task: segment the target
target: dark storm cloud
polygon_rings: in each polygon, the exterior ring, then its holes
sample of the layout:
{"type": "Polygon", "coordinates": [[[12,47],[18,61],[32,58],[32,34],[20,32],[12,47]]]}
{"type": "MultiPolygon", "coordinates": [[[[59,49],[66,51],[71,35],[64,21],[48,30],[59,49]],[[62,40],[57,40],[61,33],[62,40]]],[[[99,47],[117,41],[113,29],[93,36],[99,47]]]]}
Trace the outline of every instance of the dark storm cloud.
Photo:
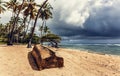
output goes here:
{"type": "Polygon", "coordinates": [[[84,30],[85,28],[88,32],[88,34],[86,35],[90,36],[88,35],[93,36],[108,37],[120,37],[120,16],[117,11],[118,11],[118,9],[108,8],[104,8],[96,12],[96,14],[94,17],[91,13],[91,15],[86,21],[84,25],[84,30]]]}
{"type": "Polygon", "coordinates": [[[84,28],[82,28],[79,26],[71,25],[66,23],[62,21],[60,21],[58,20],[56,24],[56,22],[57,18],[53,24],[49,24],[52,25],[51,28],[53,31],[54,32],[59,35],[64,36],[75,38],[85,38],[83,37],[88,38],[93,38],[91,37],[96,38],[107,38],[120,37],[120,27],[119,23],[120,24],[119,20],[115,20],[117,19],[107,17],[106,19],[105,15],[101,20],[101,18],[97,19],[95,18],[93,19],[92,17],[88,18],[86,22],[84,24],[84,28]]]}
{"type": "Polygon", "coordinates": [[[61,17],[61,13],[59,12],[63,10],[62,9],[56,10],[56,13],[52,13],[55,15],[52,22],[50,23],[50,27],[53,31],[54,32],[59,35],[61,35],[61,36],[66,38],[67,40],[66,36],[67,37],[69,37],[68,39],[82,39],[86,38],[91,39],[104,39],[119,38],[120,36],[120,14],[119,16],[120,9],[118,8],[117,7],[120,2],[118,0],[118,4],[116,1],[116,3],[112,2],[115,4],[117,4],[112,6],[107,6],[107,5],[103,7],[95,7],[93,8],[92,6],[92,11],[89,11],[89,17],[87,18],[86,19],[82,26],[83,26],[83,27],[78,23],[79,24],[73,23],[75,24],[71,23],[68,23],[64,20],[68,19],[66,18],[68,15],[65,16],[65,19],[60,19],[61,17]]]}

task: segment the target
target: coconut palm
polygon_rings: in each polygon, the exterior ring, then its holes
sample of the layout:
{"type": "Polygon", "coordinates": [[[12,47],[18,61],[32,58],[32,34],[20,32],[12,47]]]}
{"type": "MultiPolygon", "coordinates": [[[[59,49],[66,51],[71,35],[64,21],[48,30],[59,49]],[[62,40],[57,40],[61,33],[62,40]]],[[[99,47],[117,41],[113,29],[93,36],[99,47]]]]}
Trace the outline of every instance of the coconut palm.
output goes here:
{"type": "MultiPolygon", "coordinates": [[[[41,11],[40,10],[40,15],[39,16],[42,20],[43,22],[41,26],[43,28],[39,31],[41,31],[41,37],[47,34],[47,32],[49,29],[47,25],[46,26],[46,21],[50,18],[52,18],[52,14],[51,10],[53,9],[51,5],[48,3],[47,2],[41,11]],[[43,33],[43,34],[42,35],[42,33],[43,33]]],[[[39,40],[41,41],[43,40],[39,40]]],[[[42,43],[43,42],[41,42],[41,43],[42,43]]]]}
{"type": "Polygon", "coordinates": [[[31,45],[31,41],[34,33],[37,21],[37,20],[42,9],[46,4],[48,0],[45,0],[39,9],[36,16],[34,24],[30,37],[28,44],[28,46],[26,47],[31,48],[32,46],[31,45]]]}
{"type": "MultiPolygon", "coordinates": [[[[13,35],[14,37],[14,35],[19,36],[19,34],[22,30],[23,32],[23,27],[21,27],[21,25],[23,21],[23,19],[19,17],[18,16],[18,21],[16,25],[14,30],[13,35]]],[[[9,22],[9,23],[6,24],[6,28],[8,36],[9,36],[11,31],[12,31],[14,20],[15,22],[15,18],[13,17],[12,16],[9,22]]]]}
{"type": "Polygon", "coordinates": [[[43,27],[45,32],[47,31],[45,31],[47,27],[46,24],[46,20],[49,20],[47,19],[52,18],[52,14],[51,9],[53,9],[51,5],[49,3],[45,4],[45,5],[41,11],[40,10],[40,15],[39,16],[42,20],[43,22],[41,27],[43,27]]]}
{"type": "Polygon", "coordinates": [[[52,12],[50,11],[54,8],[48,3],[46,3],[42,10],[40,12],[39,17],[43,20],[49,20],[47,19],[52,18],[52,12]]]}
{"type": "Polygon", "coordinates": [[[1,0],[0,1],[0,14],[6,10],[5,6],[5,2],[4,2],[1,0]]]}
{"type": "Polygon", "coordinates": [[[44,28],[45,36],[49,31],[49,30],[48,26],[45,26],[44,28]]]}
{"type": "Polygon", "coordinates": [[[4,25],[2,24],[0,24],[0,37],[2,37],[4,30],[4,25]]]}
{"type": "Polygon", "coordinates": [[[12,29],[13,28],[13,23],[14,23],[15,17],[16,16],[16,12],[17,12],[17,7],[19,3],[17,2],[17,0],[11,0],[9,2],[6,2],[6,7],[9,9],[12,10],[12,17],[13,19],[11,19],[12,21],[10,21],[10,25],[12,25],[11,29],[9,30],[9,34],[8,34],[8,43],[7,43],[8,45],[12,45],[12,40],[11,40],[11,37],[12,37],[12,30],[14,31],[14,29],[12,29]],[[13,20],[14,19],[14,20],[13,20]]]}
{"type": "MultiPolygon", "coordinates": [[[[19,15],[23,7],[25,0],[23,0],[21,5],[20,8],[17,8],[17,6],[18,5],[13,5],[13,12],[14,11],[16,15],[15,16],[15,21],[13,22],[13,26],[9,36],[8,44],[6,45],[13,45],[13,34],[15,29],[16,23],[17,25],[19,15]]],[[[11,0],[11,5],[13,3],[14,4],[14,1],[16,4],[17,0],[11,0]]],[[[9,3],[8,2],[8,4],[9,4],[9,3]]]]}
{"type": "Polygon", "coordinates": [[[8,30],[8,25],[4,24],[0,24],[0,38],[6,39],[7,38],[8,30]]]}
{"type": "Polygon", "coordinates": [[[46,21],[42,21],[42,25],[40,26],[39,31],[41,32],[40,36],[42,37],[44,35],[44,31],[45,27],[44,28],[45,22],[46,21]]]}
{"type": "Polygon", "coordinates": [[[5,6],[10,10],[12,11],[12,16],[15,16],[17,11],[17,7],[19,4],[20,3],[16,1],[18,0],[11,0],[8,2],[6,2],[5,6]]]}
{"type": "Polygon", "coordinates": [[[28,5],[26,9],[24,11],[24,17],[25,15],[24,21],[24,25],[22,26],[26,27],[26,22],[28,17],[29,19],[28,24],[26,30],[24,34],[23,41],[25,37],[28,30],[29,25],[31,20],[33,19],[34,20],[37,13],[37,7],[36,9],[37,4],[33,1],[35,0],[32,1],[28,1],[27,5],[28,3],[28,5]]]}

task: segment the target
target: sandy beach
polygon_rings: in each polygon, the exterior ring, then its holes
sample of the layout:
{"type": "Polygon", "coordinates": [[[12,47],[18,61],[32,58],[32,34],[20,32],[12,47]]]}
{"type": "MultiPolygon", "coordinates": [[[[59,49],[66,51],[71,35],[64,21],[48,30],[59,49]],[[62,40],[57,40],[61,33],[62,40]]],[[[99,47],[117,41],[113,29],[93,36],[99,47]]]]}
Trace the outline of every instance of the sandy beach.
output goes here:
{"type": "Polygon", "coordinates": [[[47,69],[40,71],[37,70],[37,68],[33,62],[30,54],[28,53],[33,50],[31,49],[33,48],[28,49],[27,47],[26,49],[26,45],[16,45],[12,46],[0,45],[0,76],[120,76],[120,56],[116,56],[103,54],[89,53],[86,51],[75,50],[69,49],[65,49],[61,48],[57,49],[51,48],[56,51],[56,55],[64,58],[64,67],[62,68],[57,68],[47,69]]]}

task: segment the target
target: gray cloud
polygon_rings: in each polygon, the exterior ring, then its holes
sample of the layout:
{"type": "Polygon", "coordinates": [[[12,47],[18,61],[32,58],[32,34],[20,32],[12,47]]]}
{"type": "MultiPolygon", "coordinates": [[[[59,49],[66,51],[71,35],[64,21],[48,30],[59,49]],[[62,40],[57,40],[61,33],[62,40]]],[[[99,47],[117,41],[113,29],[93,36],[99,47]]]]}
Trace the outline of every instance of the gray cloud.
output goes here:
{"type": "MultiPolygon", "coordinates": [[[[120,9],[118,7],[120,3],[120,1],[116,0],[88,0],[76,0],[78,1],[71,0],[70,2],[61,0],[63,1],[59,2],[58,0],[58,5],[54,5],[57,6],[53,8],[55,8],[54,17],[51,23],[49,24],[52,30],[57,34],[61,35],[63,38],[68,39],[82,39],[86,38],[93,39],[105,39],[110,38],[108,39],[115,38],[119,38],[120,36],[120,14],[119,16],[120,9]],[[73,3],[72,5],[69,3],[73,3]],[[63,5],[61,4],[64,3],[63,5]],[[65,4],[66,3],[68,4],[65,4]],[[68,37],[70,38],[67,38],[68,37]]],[[[57,4],[57,1],[56,2],[57,4]]]]}
{"type": "MultiPolygon", "coordinates": [[[[120,10],[119,6],[120,4],[120,0],[68,0],[70,1],[66,0],[49,0],[51,4],[52,4],[54,9],[53,12],[53,19],[48,21],[47,24],[51,29],[52,31],[53,32],[57,34],[62,36],[63,38],[63,39],[67,40],[71,39],[69,40],[89,39],[107,39],[120,38],[120,16],[119,14],[120,10]]],[[[2,19],[6,19],[8,18],[4,16],[3,16],[4,18],[2,19]]],[[[40,23],[41,24],[42,23],[38,21],[38,27],[40,23]]],[[[35,0],[38,2],[39,2],[39,0],[35,0]]],[[[7,16],[7,14],[5,15],[7,16]]]]}

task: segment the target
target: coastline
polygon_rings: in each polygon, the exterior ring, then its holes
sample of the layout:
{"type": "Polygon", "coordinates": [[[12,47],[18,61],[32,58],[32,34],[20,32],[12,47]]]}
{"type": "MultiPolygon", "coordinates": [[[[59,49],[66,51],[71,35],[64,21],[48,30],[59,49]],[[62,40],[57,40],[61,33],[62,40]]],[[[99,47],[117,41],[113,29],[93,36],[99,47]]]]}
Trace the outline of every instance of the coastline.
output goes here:
{"type": "Polygon", "coordinates": [[[81,49],[74,49],[66,48],[62,48],[60,49],[65,49],[70,51],[74,51],[72,50],[77,51],[85,52],[89,53],[101,55],[107,55],[111,56],[120,57],[120,55],[111,54],[101,53],[103,52],[98,52],[87,50],[83,49],[85,50],[81,49]]]}
{"type": "MultiPolygon", "coordinates": [[[[120,57],[120,55],[108,54],[100,52],[96,52],[87,50],[80,49],[82,50],[78,49],[74,49],[64,48],[59,48],[58,51],[62,50],[67,51],[69,51],[81,53],[93,54],[106,56],[116,57],[120,57]]],[[[56,50],[55,48],[51,48],[51,49],[56,50]]],[[[50,47],[49,46],[49,48],[50,48],[50,47]]]]}
{"type": "Polygon", "coordinates": [[[50,76],[48,75],[55,76],[120,76],[120,56],[104,54],[100,54],[92,52],[78,50],[72,49],[60,48],[56,49],[54,48],[50,48],[53,49],[55,51],[57,56],[60,56],[64,58],[64,67],[59,69],[59,68],[46,69],[42,71],[39,71],[32,69],[30,64],[29,63],[28,58],[28,54],[32,49],[33,48],[28,49],[27,47],[26,49],[26,45],[16,45],[12,46],[0,45],[0,76],[40,76],[38,75],[45,76],[50,76]]]}
{"type": "Polygon", "coordinates": [[[63,48],[68,49],[72,49],[76,50],[85,51],[92,53],[96,53],[106,55],[104,54],[113,55],[117,56],[115,55],[120,56],[120,50],[119,52],[120,46],[120,44],[65,44],[65,46],[63,45],[60,46],[63,48]]]}

